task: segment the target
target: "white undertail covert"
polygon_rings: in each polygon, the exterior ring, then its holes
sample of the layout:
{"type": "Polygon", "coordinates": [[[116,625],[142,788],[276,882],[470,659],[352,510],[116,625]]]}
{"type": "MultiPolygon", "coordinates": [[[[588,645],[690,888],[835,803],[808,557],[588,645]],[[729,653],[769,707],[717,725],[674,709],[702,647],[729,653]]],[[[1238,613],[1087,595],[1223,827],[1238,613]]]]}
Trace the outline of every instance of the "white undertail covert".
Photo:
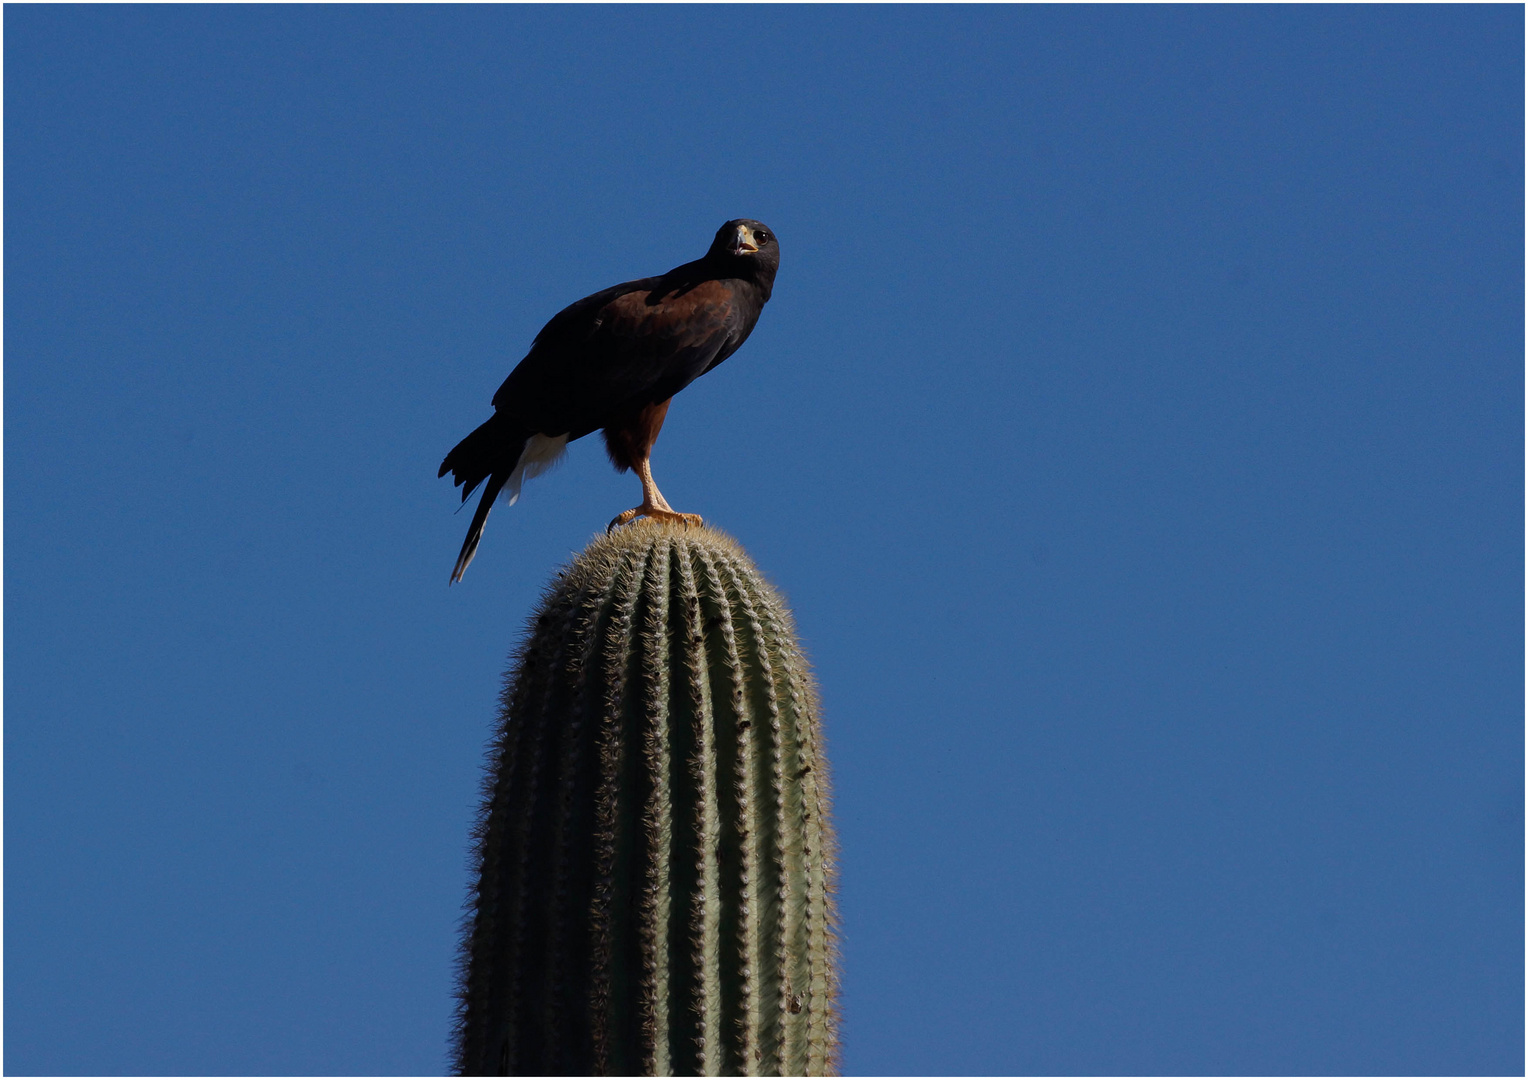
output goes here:
{"type": "Polygon", "coordinates": [[[566,433],[556,437],[539,434],[532,435],[528,440],[516,466],[505,485],[508,498],[506,505],[512,506],[518,501],[524,480],[536,477],[548,471],[561,461],[566,453],[568,438],[566,433]]]}

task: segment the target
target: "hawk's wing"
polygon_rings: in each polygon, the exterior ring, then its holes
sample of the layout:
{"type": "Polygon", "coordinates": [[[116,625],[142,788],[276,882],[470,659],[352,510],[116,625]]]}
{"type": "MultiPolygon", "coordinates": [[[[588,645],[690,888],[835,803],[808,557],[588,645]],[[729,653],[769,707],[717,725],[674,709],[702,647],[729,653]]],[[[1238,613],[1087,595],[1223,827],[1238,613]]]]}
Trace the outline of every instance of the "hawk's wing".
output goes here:
{"type": "Polygon", "coordinates": [[[527,355],[494,394],[493,406],[538,432],[577,438],[599,427],[617,410],[667,399],[732,352],[746,335],[732,289],[723,281],[712,279],[672,287],[665,278],[627,282],[580,300],[555,316],[540,332],[527,355]]]}

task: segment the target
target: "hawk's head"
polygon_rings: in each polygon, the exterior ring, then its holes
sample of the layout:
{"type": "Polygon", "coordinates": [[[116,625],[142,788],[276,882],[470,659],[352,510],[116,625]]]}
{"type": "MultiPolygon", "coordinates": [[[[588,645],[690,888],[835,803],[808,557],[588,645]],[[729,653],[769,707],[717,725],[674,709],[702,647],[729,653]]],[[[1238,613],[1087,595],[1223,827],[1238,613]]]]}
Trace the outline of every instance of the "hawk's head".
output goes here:
{"type": "Polygon", "coordinates": [[[772,277],[779,264],[779,244],[774,232],[762,223],[752,219],[735,219],[724,224],[718,231],[708,254],[712,258],[741,263],[759,273],[772,277]]]}

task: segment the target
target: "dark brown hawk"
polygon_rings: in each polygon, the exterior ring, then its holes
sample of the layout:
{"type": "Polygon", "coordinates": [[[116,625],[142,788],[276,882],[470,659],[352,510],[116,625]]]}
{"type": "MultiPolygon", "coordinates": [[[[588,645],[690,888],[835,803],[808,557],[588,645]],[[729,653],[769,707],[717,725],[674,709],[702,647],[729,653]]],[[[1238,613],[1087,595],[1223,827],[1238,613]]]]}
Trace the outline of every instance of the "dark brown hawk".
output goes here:
{"type": "Polygon", "coordinates": [[[555,315],[538,334],[525,358],[512,371],[491,400],[496,413],[453,448],[440,466],[439,477],[451,472],[464,500],[485,480],[486,484],[450,579],[458,582],[475,554],[493,501],[507,488],[511,505],[517,500],[524,480],[542,473],[564,454],[567,443],[600,428],[609,457],[618,471],[635,470],[642,481],[643,503],[615,517],[612,527],[643,517],[700,525],[699,516],[672,511],[652,479],[649,458],[674,394],[733,354],[750,335],[770,294],[779,262],[779,246],[773,231],[754,219],[736,219],[721,226],[706,254],[663,275],[619,284],[578,301],[555,315]]]}

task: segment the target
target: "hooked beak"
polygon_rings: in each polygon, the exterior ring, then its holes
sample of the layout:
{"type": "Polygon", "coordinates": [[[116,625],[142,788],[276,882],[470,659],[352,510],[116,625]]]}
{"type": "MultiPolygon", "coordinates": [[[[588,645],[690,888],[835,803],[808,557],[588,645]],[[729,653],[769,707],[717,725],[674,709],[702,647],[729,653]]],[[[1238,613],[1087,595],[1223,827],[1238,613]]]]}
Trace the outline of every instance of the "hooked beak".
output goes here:
{"type": "Polygon", "coordinates": [[[730,250],[733,255],[742,255],[759,251],[758,247],[754,242],[752,231],[746,226],[739,225],[730,250]]]}

